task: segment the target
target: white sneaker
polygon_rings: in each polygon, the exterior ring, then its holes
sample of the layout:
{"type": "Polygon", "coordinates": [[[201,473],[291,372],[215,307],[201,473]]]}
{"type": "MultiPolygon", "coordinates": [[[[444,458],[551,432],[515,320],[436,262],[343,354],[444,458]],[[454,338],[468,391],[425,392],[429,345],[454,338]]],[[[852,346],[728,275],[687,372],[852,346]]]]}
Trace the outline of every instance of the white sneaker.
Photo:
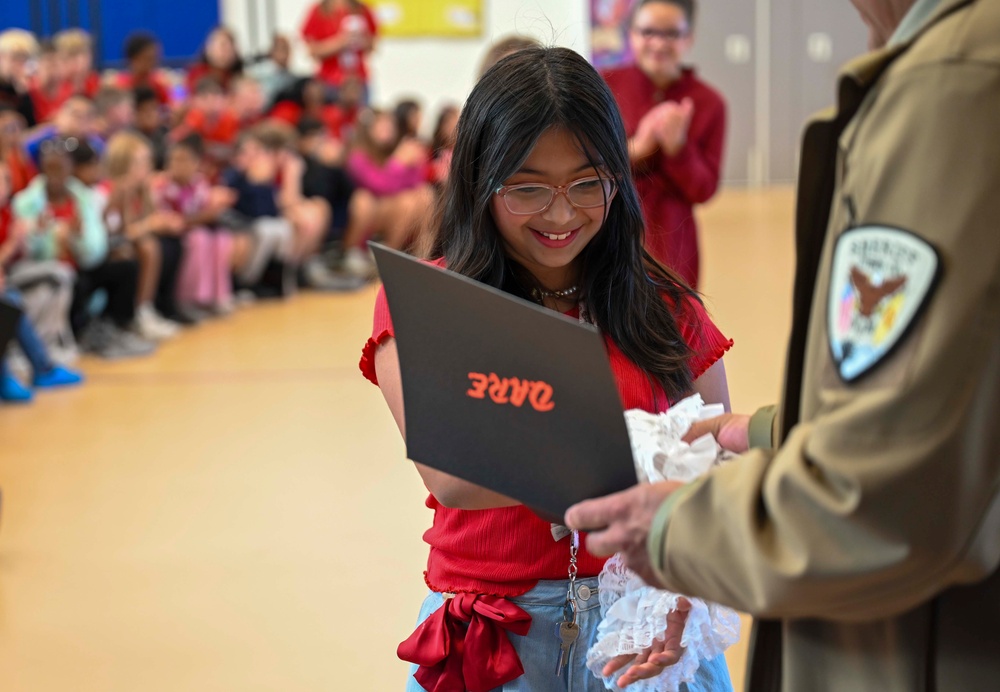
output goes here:
{"type": "Polygon", "coordinates": [[[361,277],[366,279],[373,278],[376,272],[376,267],[369,252],[365,249],[358,247],[353,247],[346,250],[343,262],[343,270],[347,273],[353,276],[361,277]]]}
{"type": "Polygon", "coordinates": [[[158,314],[152,306],[147,304],[137,308],[135,319],[135,329],[142,338],[154,341],[166,340],[176,335],[179,328],[176,324],[167,320],[158,314]]]}
{"type": "Polygon", "coordinates": [[[226,316],[231,315],[234,311],[236,306],[235,301],[232,297],[226,300],[221,300],[211,307],[214,315],[219,316],[226,316]]]}

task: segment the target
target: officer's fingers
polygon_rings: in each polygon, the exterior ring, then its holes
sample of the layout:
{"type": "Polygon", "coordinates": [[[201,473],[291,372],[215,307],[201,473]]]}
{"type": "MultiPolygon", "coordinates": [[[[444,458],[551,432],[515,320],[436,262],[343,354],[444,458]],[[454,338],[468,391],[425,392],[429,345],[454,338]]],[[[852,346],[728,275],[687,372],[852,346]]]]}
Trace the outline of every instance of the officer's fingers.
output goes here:
{"type": "Polygon", "coordinates": [[[685,442],[689,443],[706,434],[712,434],[720,445],[725,449],[739,453],[747,451],[749,444],[749,428],[750,416],[737,414],[725,414],[703,421],[695,422],[683,438],[685,442]]]}
{"type": "Polygon", "coordinates": [[[597,557],[608,557],[618,552],[625,552],[634,542],[624,525],[619,522],[602,531],[588,534],[586,538],[586,547],[588,552],[597,557]]]}
{"type": "Polygon", "coordinates": [[[683,441],[690,443],[706,434],[710,434],[717,438],[723,424],[727,416],[724,415],[694,422],[688,431],[683,437],[683,441]]]}
{"type": "Polygon", "coordinates": [[[603,497],[584,501],[573,506],[568,509],[564,518],[566,526],[571,529],[588,531],[606,528],[614,521],[620,519],[627,514],[630,506],[629,500],[634,489],[628,490],[603,497]]]}

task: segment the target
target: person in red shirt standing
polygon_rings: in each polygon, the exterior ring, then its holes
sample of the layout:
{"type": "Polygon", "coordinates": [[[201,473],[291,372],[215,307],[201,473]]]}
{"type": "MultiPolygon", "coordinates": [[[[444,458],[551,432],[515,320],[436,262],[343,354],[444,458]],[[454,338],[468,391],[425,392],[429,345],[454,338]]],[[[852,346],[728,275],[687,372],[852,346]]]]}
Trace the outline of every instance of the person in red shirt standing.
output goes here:
{"type": "Polygon", "coordinates": [[[692,68],[684,66],[684,60],[693,43],[695,0],[640,0],[631,17],[628,36],[636,64],[606,71],[603,76],[613,91],[625,121],[634,173],[648,226],[644,243],[653,256],[679,273],[692,287],[697,288],[699,281],[699,258],[697,230],[693,207],[709,200],[718,191],[726,126],[726,105],[720,94],[698,78],[692,68]]]}
{"type": "Polygon", "coordinates": [[[340,89],[345,79],[352,76],[357,77],[367,87],[368,74],[366,64],[366,56],[372,51],[377,33],[377,24],[371,11],[359,0],[322,0],[310,10],[300,32],[312,57],[321,63],[317,75],[334,93],[340,89]]]}

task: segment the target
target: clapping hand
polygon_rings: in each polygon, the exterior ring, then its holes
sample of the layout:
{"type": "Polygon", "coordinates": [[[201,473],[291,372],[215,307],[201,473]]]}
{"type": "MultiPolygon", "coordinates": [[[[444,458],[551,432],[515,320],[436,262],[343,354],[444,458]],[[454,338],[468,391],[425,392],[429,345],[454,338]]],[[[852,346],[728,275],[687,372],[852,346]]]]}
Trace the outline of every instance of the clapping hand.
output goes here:
{"type": "Polygon", "coordinates": [[[686,143],[688,133],[694,112],[694,104],[692,99],[686,97],[679,102],[669,101],[658,106],[649,114],[655,114],[654,136],[661,149],[669,156],[673,156],[680,152],[686,143]]]}

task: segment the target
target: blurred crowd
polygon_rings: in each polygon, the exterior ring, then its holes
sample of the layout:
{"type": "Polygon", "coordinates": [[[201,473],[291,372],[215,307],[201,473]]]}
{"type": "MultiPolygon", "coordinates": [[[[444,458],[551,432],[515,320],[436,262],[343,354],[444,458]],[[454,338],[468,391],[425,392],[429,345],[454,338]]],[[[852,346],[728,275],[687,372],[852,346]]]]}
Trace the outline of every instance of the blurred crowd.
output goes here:
{"type": "MultiPolygon", "coordinates": [[[[138,31],[124,40],[119,70],[96,70],[92,37],[77,27],[43,38],[22,29],[0,30],[0,299],[23,310],[9,358],[0,351],[0,400],[28,401],[33,387],[77,382],[81,376],[70,368],[81,351],[110,359],[147,355],[188,325],[223,316],[256,299],[286,298],[300,289],[352,292],[376,277],[367,241],[421,254],[429,250],[436,202],[447,181],[460,108],[445,104],[426,131],[421,103],[411,98],[383,106],[370,104],[368,59],[378,36],[377,21],[365,4],[356,0],[321,0],[307,11],[296,36],[275,35],[266,55],[241,56],[236,36],[224,26],[210,30],[198,55],[182,69],[161,66],[162,47],[157,35],[138,31]],[[293,45],[307,50],[315,69],[299,75],[290,67],[293,45]]],[[[693,0],[637,3],[627,23],[634,64],[603,72],[621,108],[636,182],[647,222],[645,245],[650,254],[697,288],[700,259],[693,208],[713,197],[719,184],[726,117],[724,100],[687,65],[695,18],[693,0]]],[[[538,43],[514,35],[489,47],[480,74],[509,54],[538,43]]]]}
{"type": "Polygon", "coordinates": [[[420,102],[408,99],[384,108],[369,105],[366,59],[378,30],[373,17],[361,3],[327,0],[310,9],[299,37],[317,63],[315,74],[297,75],[290,69],[291,39],[277,34],[268,54],[245,59],[231,30],[219,26],[206,37],[202,52],[184,70],[161,67],[161,43],[155,35],[138,31],[122,45],[123,69],[96,71],[91,37],[82,29],[69,29],[44,39],[18,28],[0,32],[0,299],[24,310],[12,348],[3,363],[0,399],[30,401],[32,386],[75,384],[82,376],[70,368],[81,351],[112,359],[147,355],[187,326],[229,314],[237,307],[260,299],[288,297],[300,289],[346,291],[358,289],[376,276],[366,242],[372,238],[398,250],[418,247],[428,228],[437,193],[446,179],[459,109],[448,105],[437,114],[431,138],[421,138],[424,114],[420,102]]]}

